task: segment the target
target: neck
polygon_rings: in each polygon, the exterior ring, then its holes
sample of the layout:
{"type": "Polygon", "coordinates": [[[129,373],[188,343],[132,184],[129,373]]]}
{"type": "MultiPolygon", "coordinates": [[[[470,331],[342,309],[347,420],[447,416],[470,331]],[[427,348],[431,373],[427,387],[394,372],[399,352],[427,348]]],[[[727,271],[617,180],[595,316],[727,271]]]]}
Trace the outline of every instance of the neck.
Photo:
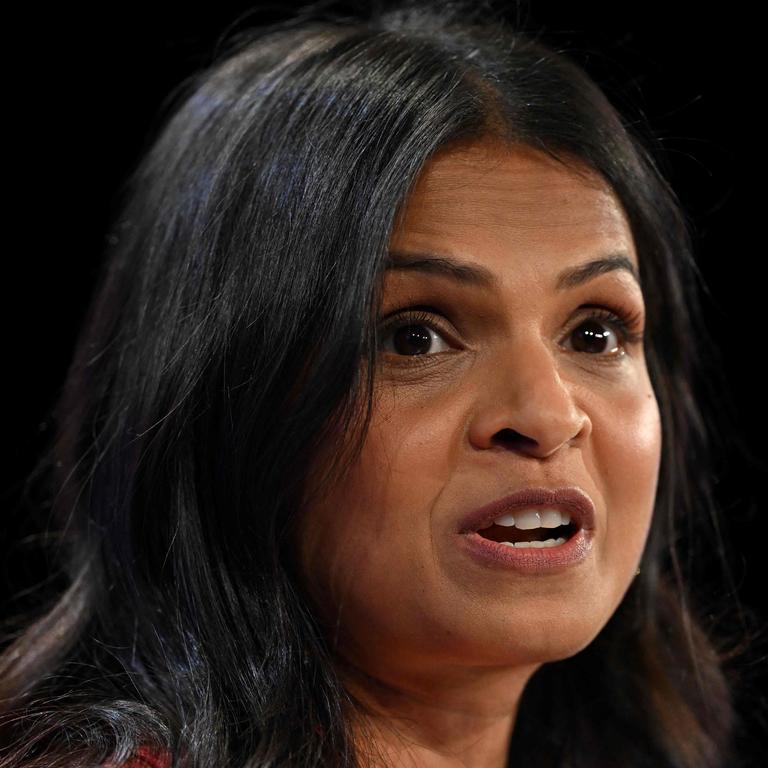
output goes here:
{"type": "Polygon", "coordinates": [[[490,667],[433,671],[434,676],[408,677],[407,688],[388,678],[375,677],[345,663],[342,677],[345,686],[359,704],[353,718],[353,730],[357,748],[369,762],[361,764],[371,768],[506,768],[511,740],[520,700],[525,684],[539,665],[514,668],[490,667]]]}

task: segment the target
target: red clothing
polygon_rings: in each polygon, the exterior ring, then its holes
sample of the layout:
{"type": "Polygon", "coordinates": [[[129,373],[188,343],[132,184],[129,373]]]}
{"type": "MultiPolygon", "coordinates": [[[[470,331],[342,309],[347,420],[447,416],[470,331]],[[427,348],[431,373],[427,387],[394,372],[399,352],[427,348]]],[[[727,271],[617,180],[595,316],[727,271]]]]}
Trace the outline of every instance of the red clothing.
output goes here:
{"type": "MultiPolygon", "coordinates": [[[[140,747],[135,754],[125,763],[119,768],[169,768],[171,764],[171,757],[169,753],[157,750],[147,747],[140,747]]],[[[112,761],[104,764],[103,768],[118,768],[112,761]]]]}

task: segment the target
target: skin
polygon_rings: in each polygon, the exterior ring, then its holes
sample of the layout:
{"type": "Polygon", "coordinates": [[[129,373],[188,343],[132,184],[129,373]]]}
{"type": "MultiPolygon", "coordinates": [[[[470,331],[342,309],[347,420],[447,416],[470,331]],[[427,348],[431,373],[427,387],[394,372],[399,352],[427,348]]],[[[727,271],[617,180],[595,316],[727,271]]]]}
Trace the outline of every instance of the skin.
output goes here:
{"type": "MultiPolygon", "coordinates": [[[[362,455],[347,477],[303,511],[297,543],[304,588],[327,629],[346,688],[370,709],[354,726],[359,748],[373,754],[370,766],[505,767],[520,697],[532,674],[545,663],[570,657],[585,648],[607,623],[632,583],[647,539],[656,494],[661,448],[661,418],[647,370],[642,341],[625,345],[618,329],[593,351],[574,348],[575,331],[593,311],[583,306],[624,307],[641,315],[636,331],[644,330],[643,292],[627,271],[607,272],[580,286],[555,292],[555,275],[562,269],[622,250],[639,267],[632,235],[621,205],[604,182],[587,168],[577,173],[535,150],[487,141],[445,149],[430,159],[399,217],[390,250],[441,253],[488,268],[500,282],[497,292],[455,284],[445,277],[402,271],[387,272],[380,317],[419,303],[436,309],[432,338],[422,356],[395,346],[391,330],[378,368],[373,417],[362,455]],[[466,513],[516,490],[533,485],[578,485],[590,495],[597,511],[593,547],[586,560],[562,572],[532,575],[487,569],[456,547],[458,522],[466,513]],[[625,350],[624,357],[609,359],[617,345],[625,350]]],[[[325,459],[321,453],[312,471],[321,473],[325,459]]]]}

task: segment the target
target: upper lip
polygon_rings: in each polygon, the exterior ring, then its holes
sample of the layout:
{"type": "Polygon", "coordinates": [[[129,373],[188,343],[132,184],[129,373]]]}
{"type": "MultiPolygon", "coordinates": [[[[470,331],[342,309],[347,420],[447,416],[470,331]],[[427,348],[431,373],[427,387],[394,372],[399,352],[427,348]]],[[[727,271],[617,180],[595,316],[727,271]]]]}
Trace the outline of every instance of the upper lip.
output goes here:
{"type": "Polygon", "coordinates": [[[556,508],[570,513],[572,522],[577,526],[589,530],[595,527],[595,509],[593,501],[585,491],[576,486],[554,488],[536,487],[525,488],[488,504],[465,516],[460,522],[459,533],[469,533],[490,526],[494,520],[515,509],[537,507],[556,508]]]}

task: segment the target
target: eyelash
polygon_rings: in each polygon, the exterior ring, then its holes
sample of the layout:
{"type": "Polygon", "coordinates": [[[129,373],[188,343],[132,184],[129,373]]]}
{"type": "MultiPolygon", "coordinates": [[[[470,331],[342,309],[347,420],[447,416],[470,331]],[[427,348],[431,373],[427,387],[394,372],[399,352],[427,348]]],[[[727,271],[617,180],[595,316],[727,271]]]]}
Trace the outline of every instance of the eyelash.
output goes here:
{"type": "MultiPolygon", "coordinates": [[[[626,347],[642,342],[645,334],[639,329],[642,313],[638,310],[630,310],[616,305],[614,309],[603,307],[597,308],[580,319],[579,324],[574,326],[571,332],[582,323],[591,320],[600,320],[610,325],[619,338],[621,352],[608,355],[584,353],[596,358],[602,363],[615,363],[625,356],[626,347]]],[[[439,313],[431,307],[413,307],[390,316],[380,323],[380,332],[382,336],[402,326],[422,324],[441,334],[452,335],[433,319],[439,313]]],[[[428,364],[424,358],[436,357],[435,353],[424,355],[400,355],[403,360],[419,360],[417,364],[428,364]]],[[[410,361],[407,365],[414,365],[410,361]]]]}

